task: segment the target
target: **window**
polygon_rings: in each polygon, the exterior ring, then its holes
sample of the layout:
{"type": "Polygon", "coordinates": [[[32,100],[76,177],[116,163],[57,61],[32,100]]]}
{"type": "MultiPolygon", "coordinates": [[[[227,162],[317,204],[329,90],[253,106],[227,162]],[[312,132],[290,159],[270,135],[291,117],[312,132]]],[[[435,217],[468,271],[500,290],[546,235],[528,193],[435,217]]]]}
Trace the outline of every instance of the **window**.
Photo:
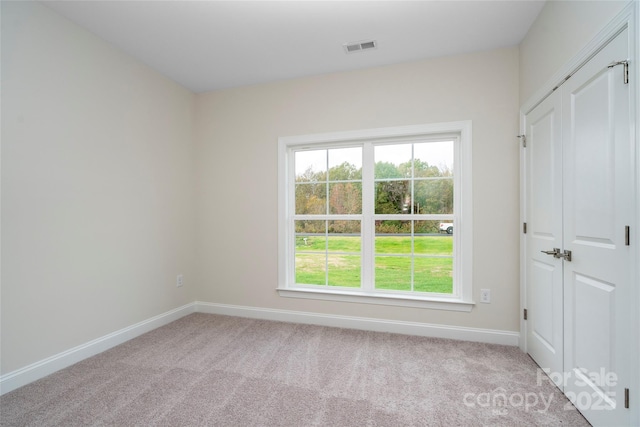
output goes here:
{"type": "Polygon", "coordinates": [[[467,311],[471,309],[471,126],[470,122],[450,123],[279,138],[279,293],[283,296],[350,301],[467,311]]]}

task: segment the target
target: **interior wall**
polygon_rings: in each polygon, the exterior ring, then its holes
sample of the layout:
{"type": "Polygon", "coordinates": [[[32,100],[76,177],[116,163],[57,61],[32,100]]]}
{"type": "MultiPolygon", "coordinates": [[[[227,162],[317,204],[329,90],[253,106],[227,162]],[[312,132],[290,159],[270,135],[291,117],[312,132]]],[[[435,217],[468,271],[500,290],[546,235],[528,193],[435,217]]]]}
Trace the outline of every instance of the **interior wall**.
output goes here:
{"type": "Polygon", "coordinates": [[[194,293],[194,176],[193,141],[194,95],[38,3],[2,1],[2,259],[1,292],[2,374],[12,371],[193,301],[194,293]],[[176,289],[176,274],[184,274],[186,286],[176,289]]]}
{"type": "Polygon", "coordinates": [[[582,48],[586,46],[629,2],[612,0],[604,1],[574,1],[548,0],[524,39],[520,45],[520,100],[522,105],[547,83],[562,66],[578,54],[582,48]]]}
{"type": "Polygon", "coordinates": [[[486,52],[239,88],[197,95],[196,127],[198,184],[197,206],[198,296],[202,301],[258,307],[513,331],[518,331],[519,292],[518,155],[518,48],[509,48],[486,52]],[[277,155],[278,137],[348,130],[454,121],[473,120],[473,240],[474,244],[473,281],[474,299],[478,301],[480,288],[491,288],[492,304],[477,304],[471,313],[286,298],[277,295],[277,155]]]}

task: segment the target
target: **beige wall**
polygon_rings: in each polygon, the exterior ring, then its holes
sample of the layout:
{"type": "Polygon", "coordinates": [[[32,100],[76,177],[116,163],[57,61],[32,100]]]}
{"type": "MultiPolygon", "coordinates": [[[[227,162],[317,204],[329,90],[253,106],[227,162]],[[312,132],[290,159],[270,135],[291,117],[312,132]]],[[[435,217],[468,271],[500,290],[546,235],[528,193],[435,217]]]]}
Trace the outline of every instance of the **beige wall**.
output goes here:
{"type": "Polygon", "coordinates": [[[628,1],[566,1],[550,0],[546,4],[524,39],[520,46],[520,100],[522,105],[549,81],[560,68],[575,56],[630,2],[628,1]]]}
{"type": "Polygon", "coordinates": [[[198,297],[202,301],[270,308],[517,331],[519,304],[518,146],[516,137],[518,128],[518,49],[512,48],[487,52],[240,88],[198,95],[196,129],[198,172],[198,297]],[[474,269],[473,278],[474,299],[478,300],[479,288],[491,288],[492,304],[479,304],[469,313],[284,298],[277,295],[277,143],[280,136],[452,121],[473,120],[474,269]]]}
{"type": "Polygon", "coordinates": [[[2,373],[6,373],[159,314],[194,300],[194,240],[193,141],[194,95],[35,2],[2,3],[2,268],[1,297],[2,373]],[[177,272],[185,274],[186,286],[178,290],[175,285],[177,272]]]}

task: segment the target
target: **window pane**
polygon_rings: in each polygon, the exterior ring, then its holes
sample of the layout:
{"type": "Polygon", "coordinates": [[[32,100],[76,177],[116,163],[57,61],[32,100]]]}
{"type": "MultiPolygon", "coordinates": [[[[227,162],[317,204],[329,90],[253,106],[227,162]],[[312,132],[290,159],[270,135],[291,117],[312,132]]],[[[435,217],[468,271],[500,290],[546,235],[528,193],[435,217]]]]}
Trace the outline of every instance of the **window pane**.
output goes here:
{"type": "Polygon", "coordinates": [[[453,256],[453,239],[451,234],[446,234],[447,231],[439,232],[439,223],[445,224],[445,231],[449,226],[453,228],[453,222],[427,221],[416,221],[414,227],[414,253],[418,255],[449,256],[453,256]]]}
{"type": "Polygon", "coordinates": [[[384,181],[376,182],[375,187],[375,214],[411,214],[411,187],[409,179],[400,181],[384,181]]]}
{"type": "Polygon", "coordinates": [[[453,214],[453,178],[444,178],[446,179],[416,180],[414,183],[414,194],[416,206],[415,207],[417,213],[424,214],[453,214]]]}
{"type": "Polygon", "coordinates": [[[420,177],[447,176],[452,176],[453,172],[453,163],[454,145],[453,141],[444,141],[440,142],[433,142],[414,144],[414,177],[420,177]]]}
{"type": "Polygon", "coordinates": [[[295,185],[295,214],[326,214],[327,207],[326,204],[326,184],[324,183],[316,184],[303,183],[295,185]]]}
{"type": "Polygon", "coordinates": [[[298,234],[296,237],[296,252],[319,252],[326,253],[326,238],[324,235],[320,235],[298,234]]]}
{"type": "Polygon", "coordinates": [[[296,244],[296,252],[326,252],[326,235],[325,233],[326,221],[319,221],[297,220],[295,223],[296,236],[295,234],[296,244]]]}
{"type": "Polygon", "coordinates": [[[411,232],[411,221],[400,221],[389,220],[385,221],[376,221],[375,250],[375,254],[410,254],[412,249],[411,232]]]}
{"type": "Polygon", "coordinates": [[[329,214],[358,214],[362,213],[362,184],[359,182],[347,182],[345,183],[333,183],[329,184],[329,214]]]}
{"type": "Polygon", "coordinates": [[[354,147],[350,148],[330,149],[328,153],[329,165],[329,181],[346,180],[360,180],[362,176],[362,147],[354,147]]]}
{"type": "Polygon", "coordinates": [[[299,151],[295,152],[294,162],[295,168],[296,182],[311,182],[326,181],[327,161],[327,150],[314,150],[310,151],[299,151]]]}
{"type": "Polygon", "coordinates": [[[427,220],[425,221],[414,221],[414,234],[418,235],[423,234],[439,234],[439,223],[442,221],[436,220],[427,220]]]}
{"type": "Polygon", "coordinates": [[[355,287],[361,287],[361,235],[360,233],[361,225],[360,221],[350,220],[336,220],[328,222],[328,254],[327,258],[328,262],[328,286],[355,287]]]}
{"type": "Polygon", "coordinates": [[[296,253],[295,260],[295,281],[299,284],[305,284],[326,285],[326,256],[324,253],[320,254],[304,254],[296,253]]]}
{"type": "Polygon", "coordinates": [[[374,179],[409,178],[412,176],[411,171],[411,162],[412,158],[411,154],[412,144],[402,144],[398,145],[378,145],[374,147],[374,156],[375,166],[374,179]]]}
{"type": "Polygon", "coordinates": [[[319,233],[324,235],[326,231],[326,222],[323,220],[295,220],[295,233],[319,233]]]}
{"type": "Polygon", "coordinates": [[[333,220],[328,222],[328,233],[340,233],[355,234],[360,235],[361,225],[360,221],[354,220],[333,220]]]}
{"type": "Polygon", "coordinates": [[[411,291],[411,257],[399,257],[381,256],[375,258],[375,289],[411,291]]]}
{"type": "Polygon", "coordinates": [[[328,248],[329,252],[347,252],[360,254],[361,248],[360,221],[329,221],[328,248]]]}
{"type": "Polygon", "coordinates": [[[450,235],[454,233],[454,222],[451,220],[443,220],[438,222],[438,229],[440,233],[445,233],[450,235]]]}
{"type": "Polygon", "coordinates": [[[346,255],[328,254],[328,265],[329,269],[328,276],[328,286],[351,287],[355,287],[359,288],[361,285],[361,257],[356,255],[346,255]]]}
{"type": "Polygon", "coordinates": [[[451,294],[453,291],[453,258],[419,258],[414,258],[414,266],[415,270],[414,277],[414,291],[425,292],[446,293],[451,294]]]}

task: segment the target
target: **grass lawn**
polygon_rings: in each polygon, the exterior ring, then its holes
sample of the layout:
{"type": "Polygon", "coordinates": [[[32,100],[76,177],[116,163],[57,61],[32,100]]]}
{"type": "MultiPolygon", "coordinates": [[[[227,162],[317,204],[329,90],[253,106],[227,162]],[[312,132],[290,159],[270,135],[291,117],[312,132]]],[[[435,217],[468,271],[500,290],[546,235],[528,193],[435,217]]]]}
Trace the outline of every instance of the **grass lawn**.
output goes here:
{"type": "MultiPolygon", "coordinates": [[[[327,277],[326,272],[328,267],[328,286],[361,287],[361,258],[360,254],[361,240],[360,236],[329,236],[328,243],[326,236],[306,236],[306,242],[301,236],[296,239],[296,283],[325,285],[327,277]]],[[[415,257],[413,259],[413,286],[415,291],[443,293],[452,293],[452,282],[453,258],[439,258],[438,256],[453,256],[453,239],[448,235],[440,236],[415,236],[413,244],[415,257]]],[[[411,291],[411,271],[412,265],[410,236],[376,236],[375,245],[375,282],[376,289],[411,291]]]]}

